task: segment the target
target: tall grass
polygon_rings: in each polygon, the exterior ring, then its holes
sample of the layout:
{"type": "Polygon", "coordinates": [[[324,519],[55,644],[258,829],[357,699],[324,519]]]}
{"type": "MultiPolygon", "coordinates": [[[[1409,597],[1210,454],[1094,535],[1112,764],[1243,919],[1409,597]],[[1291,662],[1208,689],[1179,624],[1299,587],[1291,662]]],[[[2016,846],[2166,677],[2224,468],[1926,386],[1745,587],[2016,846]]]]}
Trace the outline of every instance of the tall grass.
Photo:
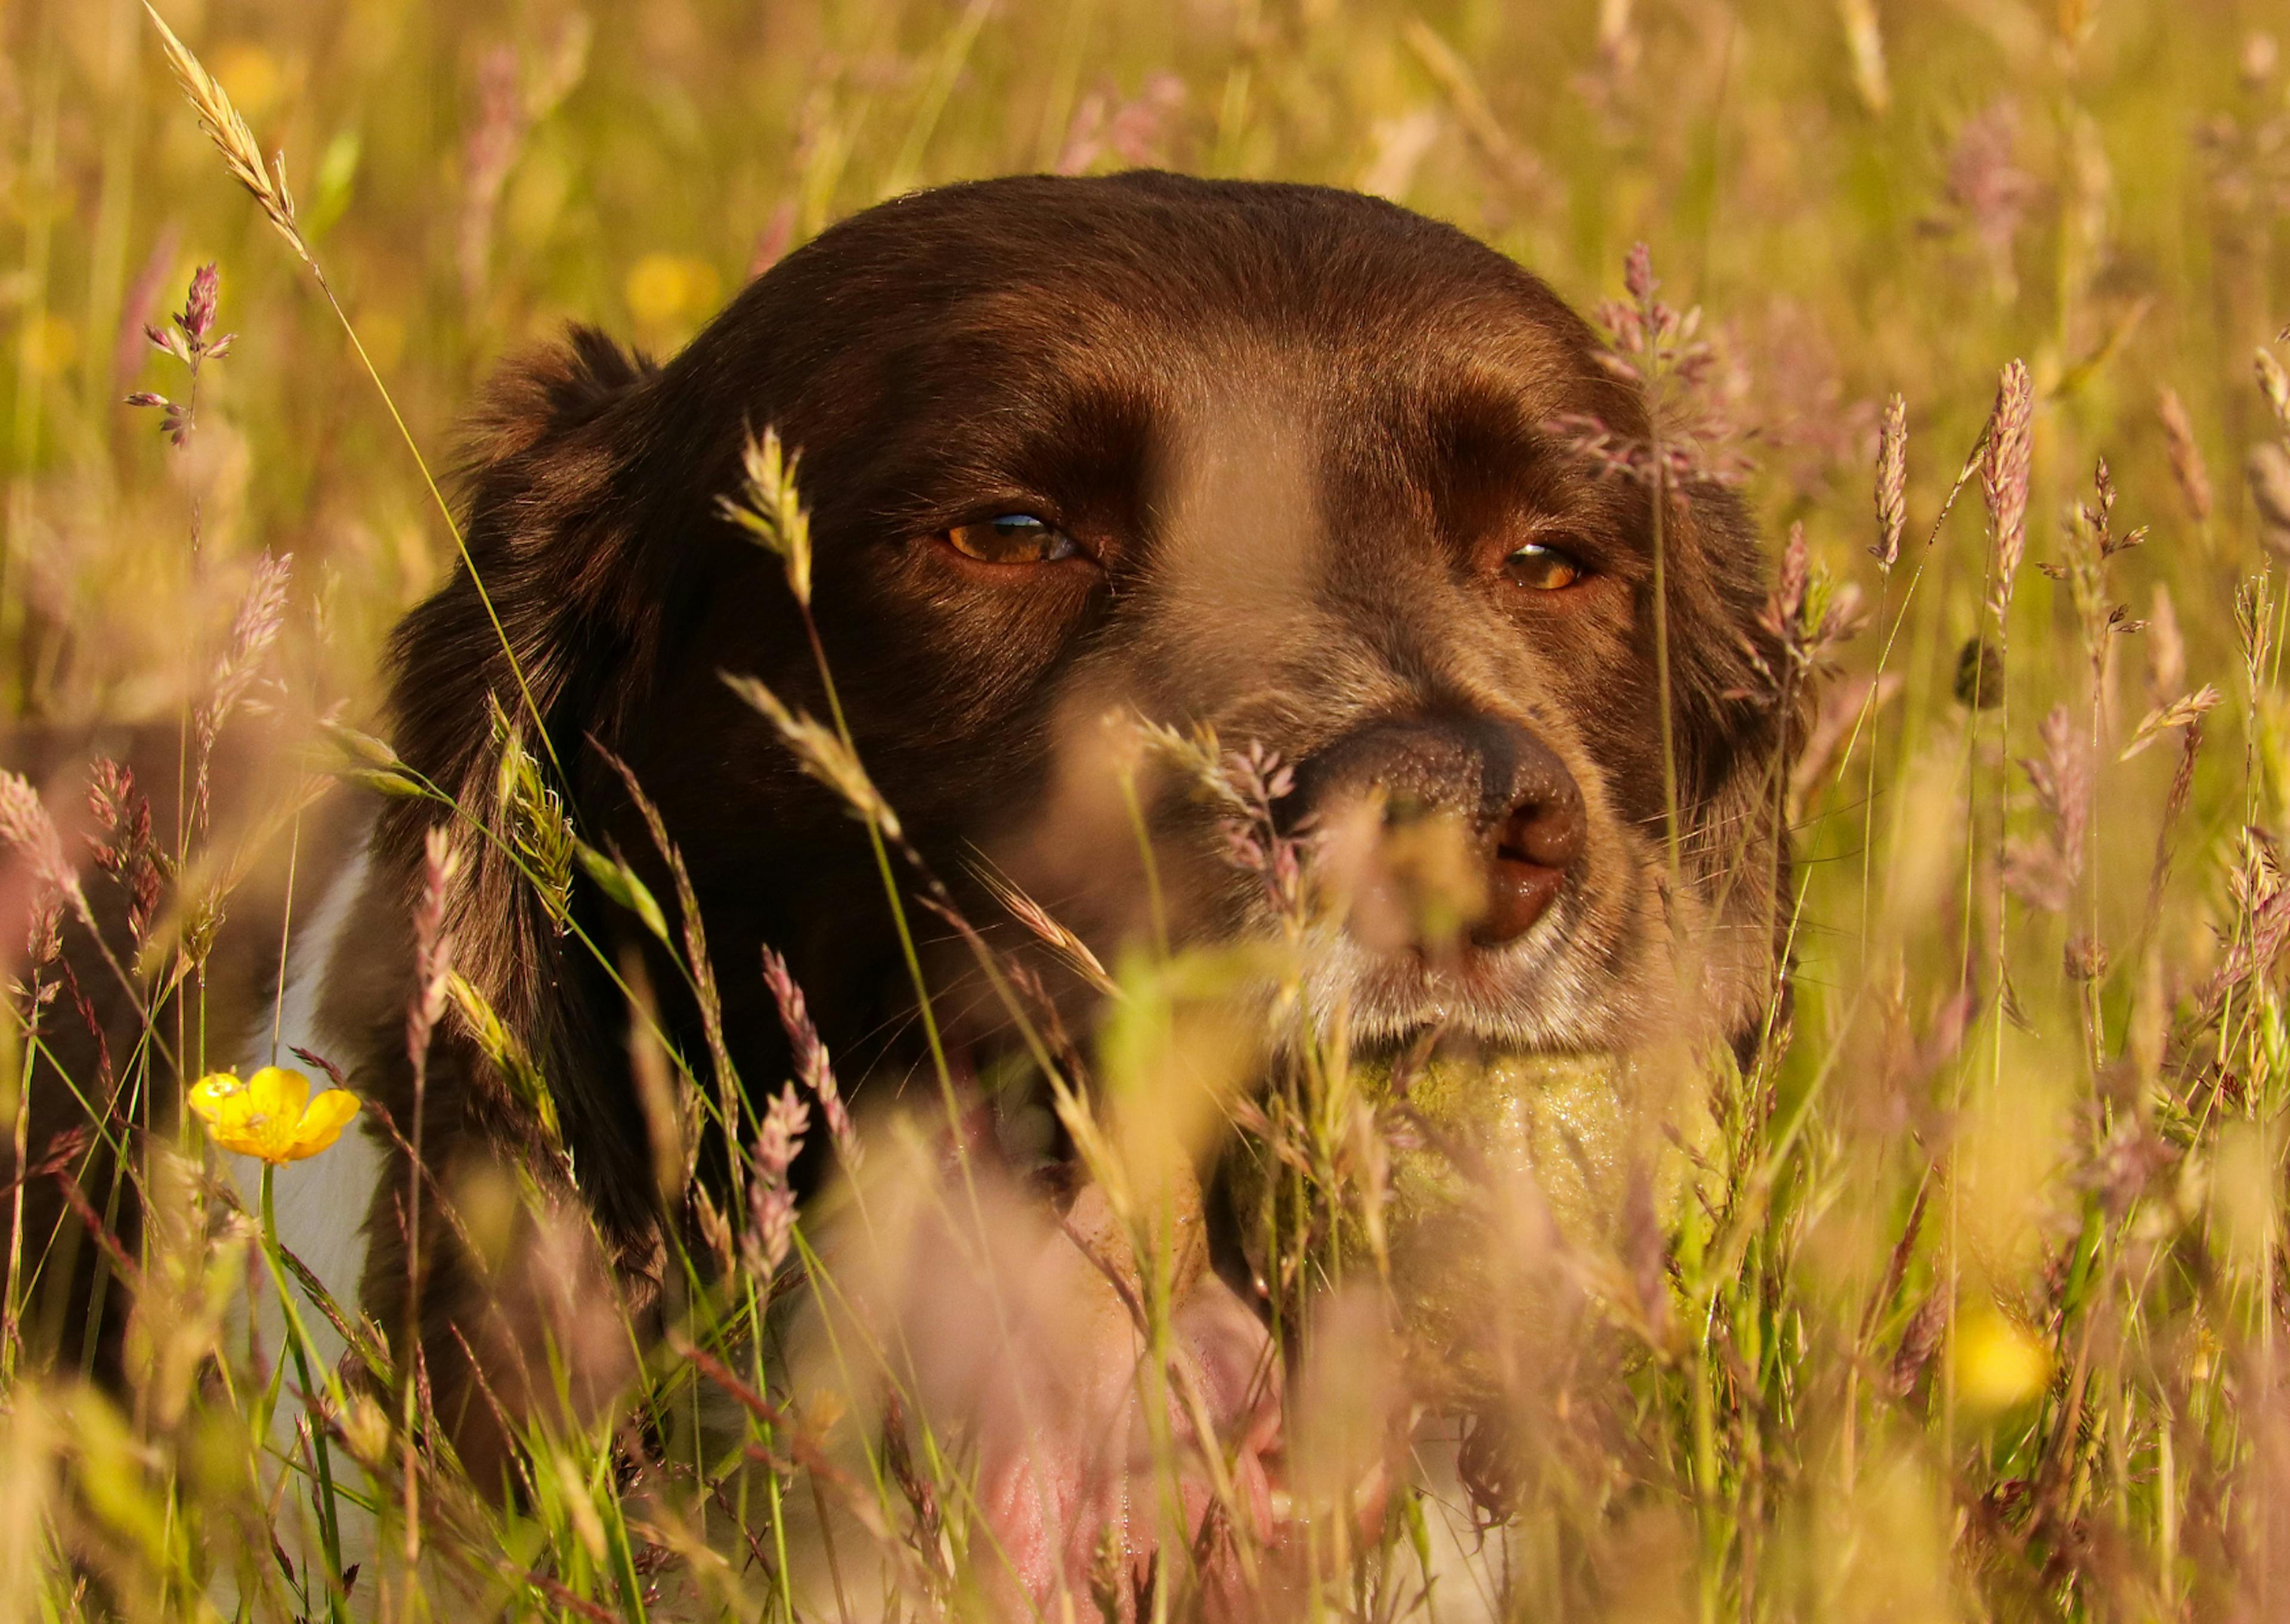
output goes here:
{"type": "MultiPolygon", "coordinates": [[[[887,1594],[914,1617],[1012,1609],[987,1525],[972,1514],[991,1461],[945,1420],[912,1343],[933,1325],[899,1283],[909,1247],[957,1259],[982,1334],[1021,1348],[1060,1292],[1106,1291],[1134,1321],[1151,1470],[1132,1516],[1167,1535],[1219,1505],[1224,1553],[1107,1561],[1050,1610],[1183,1617],[1221,1583],[1305,1612],[1375,1619],[2267,1620],[2290,1612],[2290,732],[2279,682],[2290,550],[2290,65],[2257,4],[925,4],[161,8],[186,44],[172,65],[137,0],[28,0],[0,15],[0,680],[9,716],[71,727],[156,724],[180,740],[180,845],[161,850],[132,784],[0,779],[0,833],[32,938],[0,943],[12,976],[0,1119],[11,1131],[13,1206],[57,1190],[93,1232],[130,1192],[147,1220],[111,1273],[134,1292],[127,1391],[106,1394],[24,1356],[53,1334],[52,1276],[15,1223],[0,1324],[0,1617],[863,1617],[887,1594]],[[1046,164],[1316,179],[1381,191],[1485,236],[1585,307],[1625,288],[1625,250],[1641,240],[1714,342],[1700,386],[1753,434],[1750,493],[1783,565],[1772,611],[1816,708],[1802,762],[1771,789],[1798,839],[1784,932],[1794,996],[1748,1065],[1696,1052],[1498,1066],[1358,1063],[1299,1012],[1317,899],[1273,816],[1280,765],[1242,740],[1145,736],[1126,770],[1195,775],[1229,820],[1237,860],[1288,921],[1253,956],[1201,959],[1161,948],[1109,966],[1021,896],[1009,910],[1116,1007],[1090,1045],[1061,1028],[906,844],[838,711],[822,721],[749,695],[866,821],[885,884],[853,910],[917,906],[973,946],[1102,1207],[1077,1212],[1102,1276],[1045,1281],[1036,1212],[964,1146],[957,1084],[929,1112],[856,1120],[784,967],[766,966],[802,1064],[733,1088],[730,1056],[643,1051],[670,1200],[689,1202],[662,1342],[613,1413],[589,1428],[534,1427],[508,1507],[452,1459],[383,1330],[296,1278],[194,1124],[105,1156],[204,1072],[237,1059],[201,1019],[231,900],[300,854],[308,749],[356,791],[428,797],[442,888],[459,852],[497,845],[546,902],[578,871],[652,928],[703,1004],[756,967],[712,963],[692,912],[587,842],[527,745],[517,694],[492,719],[505,762],[498,804],[459,807],[341,717],[363,715],[392,619],[458,556],[427,473],[491,360],[582,316],[670,348],[753,270],[837,217],[913,185],[1046,164]],[[1229,1136],[1269,1313],[1292,1351],[1291,1438],[1269,1544],[1246,1450],[1198,1450],[1212,1429],[1175,1322],[1197,1260],[1189,1154],[1229,1136]],[[43,1036],[78,1019],[52,944],[92,889],[127,900],[106,927],[111,987],[142,1012],[144,1038],[102,1078],[60,1073],[43,1036]],[[274,756],[253,836],[225,847],[204,812],[212,763],[235,742],[274,756]],[[115,1092],[95,1136],[44,1153],[27,1135],[36,1091],[115,1092]],[[802,1137],[824,1133],[849,1176],[798,1214],[785,1197],[802,1137]],[[223,1305],[244,1283],[294,1304],[286,1346],[262,1348],[223,1305]],[[687,1148],[715,1121],[752,1147],[726,1188],[696,1184],[687,1148]],[[312,1362],[330,1324],[349,1348],[347,1382],[312,1362]]],[[[461,1022],[555,1144],[548,1087],[426,937],[417,1038],[461,1022]]],[[[806,597],[799,473],[760,443],[749,491],[726,493],[806,597]]]]}

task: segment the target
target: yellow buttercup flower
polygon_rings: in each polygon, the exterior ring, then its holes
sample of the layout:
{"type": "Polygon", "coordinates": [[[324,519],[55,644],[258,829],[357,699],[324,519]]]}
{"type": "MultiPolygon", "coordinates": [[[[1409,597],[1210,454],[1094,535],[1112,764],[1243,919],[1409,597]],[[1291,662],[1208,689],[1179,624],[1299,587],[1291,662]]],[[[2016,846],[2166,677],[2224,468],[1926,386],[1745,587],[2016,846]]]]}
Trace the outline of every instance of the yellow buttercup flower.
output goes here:
{"type": "Polygon", "coordinates": [[[1990,1307],[1980,1306],[1966,1311],[1955,1329],[1950,1344],[1950,1356],[1958,1399],[1972,1411],[1987,1413],[2000,1412],[2042,1395],[2053,1374],[2052,1356],[2045,1343],[2022,1324],[1990,1307]]]}
{"type": "Polygon", "coordinates": [[[361,1107],[356,1096],[342,1089],[329,1089],[311,1099],[309,1079],[299,1070],[272,1066],[263,1068],[244,1081],[229,1071],[210,1074],[194,1085],[188,1096],[191,1108],[207,1124],[212,1138],[226,1149],[256,1157],[276,1165],[312,1156],[332,1146],[361,1107]]]}

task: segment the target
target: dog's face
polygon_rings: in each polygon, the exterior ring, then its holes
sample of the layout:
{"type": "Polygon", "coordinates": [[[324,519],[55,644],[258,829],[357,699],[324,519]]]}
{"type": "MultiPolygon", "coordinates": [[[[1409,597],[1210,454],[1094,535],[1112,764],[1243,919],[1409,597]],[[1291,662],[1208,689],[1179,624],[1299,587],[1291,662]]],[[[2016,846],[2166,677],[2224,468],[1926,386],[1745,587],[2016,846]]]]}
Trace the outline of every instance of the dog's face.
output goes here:
{"type": "MultiPolygon", "coordinates": [[[[1579,455],[1567,420],[1642,444],[1655,434],[1636,387],[1600,359],[1592,332],[1534,278],[1460,234],[1375,200],[1314,188],[1135,177],[993,181],[901,199],[841,224],[756,282],[665,369],[637,363],[593,332],[508,372],[483,423],[468,481],[467,569],[407,619],[396,637],[393,741],[498,837],[467,841],[449,914],[456,963],[549,1079],[585,1209],[613,1255],[594,1280],[636,1300],[660,1256],[662,1164],[629,1013],[632,986],[697,1068],[726,1053],[751,1090],[788,1076],[789,1053],[756,955],[785,952],[852,1087],[915,1063],[915,998],[866,831],[722,678],[756,676],[792,707],[842,718],[916,848],[997,948],[1025,943],[980,875],[1013,883],[1109,960],[1137,939],[1215,944],[1285,934],[1262,877],[1232,863],[1216,807],[1165,761],[1138,757],[1139,724],[1277,757],[1293,785],[1272,802],[1260,840],[1309,839],[1325,908],[1305,916],[1306,1008],[1369,1049],[1438,1028],[1501,1051],[1601,1049],[1750,1032],[1770,989],[1782,718],[1754,693],[1776,668],[1757,547],[1735,502],[1701,483],[1653,495],[1579,455]],[[664,900],[680,892],[621,772],[645,787],[682,858],[721,994],[721,1033],[637,919],[579,881],[567,933],[537,895],[500,804],[496,712],[543,717],[584,838],[623,851],[664,900]],[[749,436],[770,426],[797,452],[816,549],[810,626],[775,559],[724,516],[749,436]]],[[[401,1122],[423,1117],[440,1160],[534,1164],[529,1126],[467,1037],[441,1033],[420,1103],[404,1055],[404,922],[435,809],[403,800],[383,811],[369,883],[326,994],[359,1085],[401,1122]]],[[[511,1361],[529,1334],[495,1328],[472,1354],[446,1334],[480,1271],[440,1264],[419,1307],[436,1380],[474,1405],[463,1364],[511,1361]]],[[[925,965],[941,1021],[973,1051],[1001,1037],[957,942],[925,965]]],[[[386,1245],[368,1264],[367,1308],[400,1324],[406,1269],[386,1245]]],[[[451,1259],[456,1237],[440,1224],[422,1255],[451,1259]]]]}
{"type": "MultiPolygon", "coordinates": [[[[1580,455],[1561,423],[1591,418],[1627,440],[1653,434],[1638,390],[1599,360],[1591,332],[1533,277],[1458,233],[1385,204],[1338,192],[1142,176],[989,182],[902,199],[841,225],[757,281],[665,370],[638,372],[595,342],[525,374],[500,408],[471,509],[470,542],[565,761],[594,737],[629,760],[684,849],[719,957],[741,967],[758,939],[787,948],[844,1036],[893,1020],[904,994],[862,831],[721,682],[722,672],[758,674],[789,702],[827,714],[808,640],[778,565],[717,515],[747,435],[769,424],[795,449],[814,524],[817,627],[861,755],[925,854],[957,885],[973,866],[998,869],[1107,956],[1157,924],[1181,940],[1234,938],[1269,927],[1265,887],[1223,859],[1214,818],[1169,774],[1146,772],[1125,794],[1116,714],[1214,732],[1227,748],[1262,747],[1294,770],[1283,822],[1311,821],[1341,902],[1315,944],[1313,999],[1372,1044],[1437,1023],[1505,1048],[1627,1046],[1679,1012],[1678,985],[1728,1033],[1746,1027],[1768,988],[1776,717],[1750,693],[1764,577],[1753,536],[1726,493],[1697,484],[1663,502],[1580,455]]],[[[492,782],[465,668],[517,704],[463,580],[414,617],[402,640],[401,744],[444,782],[492,782]]],[[[574,767],[593,818],[645,848],[609,772],[574,767]]],[[[510,1005],[537,932],[493,966],[510,1005]]],[[[732,1035],[767,1044],[773,1025],[757,1000],[732,1035]]]]}

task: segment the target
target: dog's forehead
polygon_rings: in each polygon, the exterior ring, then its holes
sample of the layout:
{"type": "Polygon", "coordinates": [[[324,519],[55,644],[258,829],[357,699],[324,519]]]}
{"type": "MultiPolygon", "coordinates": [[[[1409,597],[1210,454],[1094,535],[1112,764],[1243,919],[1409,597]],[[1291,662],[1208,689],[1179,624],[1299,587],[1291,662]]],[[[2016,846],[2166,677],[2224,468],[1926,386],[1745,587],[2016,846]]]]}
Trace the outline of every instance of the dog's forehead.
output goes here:
{"type": "Polygon", "coordinates": [[[1588,330],[1542,283],[1461,232],[1378,200],[1322,188],[1134,175],[1086,180],[1024,178],[952,188],[882,205],[830,231],[787,267],[794,308],[774,313],[799,322],[812,389],[871,390],[993,410],[1057,405],[1087,395],[1121,396],[1167,417],[1229,414],[1244,396],[1267,403],[1294,424],[1301,414],[1333,413],[1356,421],[1405,406],[1509,399],[1531,415],[1559,410],[1601,381],[1589,358],[1588,330]]]}
{"type": "Polygon", "coordinates": [[[1165,450],[1231,448],[1253,440],[1324,439],[1333,431],[1373,435],[1453,421],[1501,420],[1528,426],[1587,405],[1604,384],[1565,332],[1487,290],[1314,276],[1300,266],[1295,284],[1275,291],[1243,284],[1227,291],[1189,278],[1149,300],[1129,300],[1083,276],[981,291],[938,338],[938,354],[977,388],[980,404],[1024,423],[1028,409],[1053,414],[1094,403],[1121,403],[1150,425],[1165,450]]]}

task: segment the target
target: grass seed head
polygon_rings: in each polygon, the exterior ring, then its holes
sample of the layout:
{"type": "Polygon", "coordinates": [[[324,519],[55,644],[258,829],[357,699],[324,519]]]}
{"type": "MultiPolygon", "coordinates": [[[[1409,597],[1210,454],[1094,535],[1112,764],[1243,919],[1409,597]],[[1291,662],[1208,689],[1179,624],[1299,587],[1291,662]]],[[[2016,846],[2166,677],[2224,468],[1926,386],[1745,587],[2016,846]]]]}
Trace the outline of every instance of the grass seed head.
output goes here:
{"type": "Polygon", "coordinates": [[[829,1060],[829,1052],[809,1013],[805,997],[784,958],[767,945],[762,950],[763,973],[792,1049],[798,1077],[819,1100],[831,1136],[847,1167],[857,1169],[863,1159],[853,1124],[829,1060]]]}
{"type": "Polygon", "coordinates": [[[14,851],[38,886],[54,897],[68,900],[84,920],[90,916],[76,868],[67,857],[61,836],[36,788],[23,774],[0,770],[0,846],[14,851]]]}
{"type": "Polygon", "coordinates": [[[292,566],[292,555],[266,555],[259,559],[234,620],[227,646],[218,659],[210,680],[210,695],[199,725],[202,738],[210,742],[245,698],[278,637],[284,623],[292,566]]]}
{"type": "Polygon", "coordinates": [[[1879,540],[1869,549],[1887,572],[1897,559],[1906,522],[1906,405],[1904,397],[1896,392],[1887,401],[1881,422],[1875,493],[1879,540]]]}
{"type": "Polygon", "coordinates": [[[306,264],[316,264],[297,222],[293,199],[285,181],[282,154],[268,166],[249,126],[222,88],[147,0],[145,10],[161,36],[162,44],[180,87],[196,112],[202,127],[225,161],[228,172],[254,197],[278,232],[306,264]]]}
{"type": "Polygon", "coordinates": [[[2274,414],[2281,433],[2290,436],[2290,372],[2270,350],[2261,348],[2254,351],[2254,366],[2262,393],[2274,414]]]}
{"type": "Polygon", "coordinates": [[[2198,525],[2208,522],[2215,501],[2208,471],[2186,408],[2176,390],[2166,385],[2158,388],[2158,413],[2166,436],[2166,448],[2175,482],[2190,515],[2198,525]]]}
{"type": "Polygon", "coordinates": [[[789,1176],[809,1127],[810,1112],[789,1084],[770,1100],[751,1155],[749,1183],[749,1220],[741,1238],[742,1257],[758,1279],[769,1280],[787,1260],[796,1220],[796,1197],[789,1176]]]}
{"type": "Polygon", "coordinates": [[[2026,544],[2026,517],[2032,464],[2034,392],[2027,364],[2016,359],[2005,368],[1990,421],[1987,452],[1980,471],[1994,546],[1994,577],[1990,604],[2000,624],[2006,617],[2026,544]]]}
{"type": "Polygon", "coordinates": [[[782,560],[789,588],[798,603],[807,610],[811,602],[812,550],[808,513],[801,500],[796,481],[799,454],[787,453],[775,430],[767,426],[760,436],[750,434],[742,447],[743,484],[739,495],[718,498],[719,513],[782,560]]]}
{"type": "Polygon", "coordinates": [[[453,880],[460,870],[460,856],[452,841],[450,825],[433,824],[425,836],[425,858],[421,885],[412,916],[416,984],[408,1007],[406,1034],[409,1055],[418,1071],[425,1065],[429,1040],[446,1006],[452,972],[453,946],[446,924],[453,880]]]}
{"type": "Polygon", "coordinates": [[[733,691],[771,723],[807,774],[837,793],[854,816],[873,823],[893,843],[903,838],[903,828],[893,809],[877,788],[853,750],[839,735],[805,713],[791,711],[758,679],[725,673],[722,678],[733,691]]]}

